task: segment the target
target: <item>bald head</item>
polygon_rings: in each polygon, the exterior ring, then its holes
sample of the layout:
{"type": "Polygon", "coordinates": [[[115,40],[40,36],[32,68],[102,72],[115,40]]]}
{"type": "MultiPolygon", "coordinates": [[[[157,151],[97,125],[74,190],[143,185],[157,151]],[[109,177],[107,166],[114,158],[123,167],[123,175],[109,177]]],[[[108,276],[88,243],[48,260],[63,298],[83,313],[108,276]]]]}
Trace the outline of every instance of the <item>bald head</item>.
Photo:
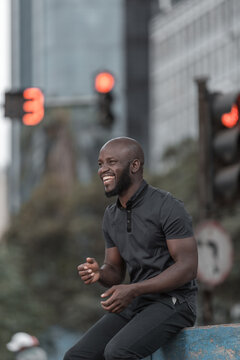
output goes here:
{"type": "Polygon", "coordinates": [[[104,144],[99,153],[98,163],[99,165],[98,173],[104,185],[106,197],[118,195],[121,200],[126,202],[136,191],[142,182],[143,176],[144,153],[140,145],[136,140],[126,137],[119,137],[111,140],[104,144]]]}
{"type": "Polygon", "coordinates": [[[136,159],[140,162],[141,166],[140,170],[143,171],[144,159],[144,153],[140,144],[134,139],[127,137],[118,137],[113,139],[112,139],[105,143],[101,149],[100,151],[106,148],[119,148],[120,151],[125,153],[125,155],[128,160],[128,161],[132,161],[136,159]]]}

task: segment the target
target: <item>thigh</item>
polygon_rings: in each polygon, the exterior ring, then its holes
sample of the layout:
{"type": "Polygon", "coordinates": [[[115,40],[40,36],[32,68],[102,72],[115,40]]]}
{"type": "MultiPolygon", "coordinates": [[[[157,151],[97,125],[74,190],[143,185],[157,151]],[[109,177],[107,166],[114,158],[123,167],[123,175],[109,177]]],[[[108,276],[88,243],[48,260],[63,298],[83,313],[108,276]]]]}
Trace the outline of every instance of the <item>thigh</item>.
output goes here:
{"type": "Polygon", "coordinates": [[[153,303],[145,307],[123,328],[116,334],[108,344],[106,348],[105,357],[107,359],[141,359],[153,353],[184,327],[192,326],[195,320],[195,316],[185,302],[181,304],[177,303],[173,304],[170,297],[169,301],[153,303]]]}
{"type": "Polygon", "coordinates": [[[65,355],[64,360],[80,360],[94,359],[99,360],[104,359],[103,353],[106,345],[109,341],[128,321],[127,319],[120,315],[109,313],[105,315],[94,325],[85,333],[78,343],[73,346],[65,355]]]}

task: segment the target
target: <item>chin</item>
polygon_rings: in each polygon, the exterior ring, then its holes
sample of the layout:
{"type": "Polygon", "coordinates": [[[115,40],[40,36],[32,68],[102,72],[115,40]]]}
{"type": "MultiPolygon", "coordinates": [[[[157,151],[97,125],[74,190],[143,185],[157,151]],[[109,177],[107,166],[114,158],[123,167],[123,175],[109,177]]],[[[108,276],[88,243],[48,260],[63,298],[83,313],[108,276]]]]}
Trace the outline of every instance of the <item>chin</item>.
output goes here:
{"type": "Polygon", "coordinates": [[[119,194],[117,193],[116,189],[114,189],[112,190],[106,191],[105,189],[105,193],[106,197],[111,198],[109,197],[113,197],[119,194]]]}

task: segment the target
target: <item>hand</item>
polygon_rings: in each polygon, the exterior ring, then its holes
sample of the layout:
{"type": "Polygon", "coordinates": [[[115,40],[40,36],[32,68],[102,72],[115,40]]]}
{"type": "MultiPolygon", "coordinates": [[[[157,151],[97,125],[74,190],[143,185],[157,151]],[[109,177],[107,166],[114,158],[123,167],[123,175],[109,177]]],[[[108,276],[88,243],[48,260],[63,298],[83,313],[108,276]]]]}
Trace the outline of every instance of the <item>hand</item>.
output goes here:
{"type": "Polygon", "coordinates": [[[98,264],[94,258],[86,258],[86,263],[81,264],[77,267],[79,275],[86,285],[91,284],[92,284],[98,281],[100,277],[100,272],[99,274],[100,268],[98,264]]]}
{"type": "Polygon", "coordinates": [[[116,285],[112,287],[106,291],[101,296],[102,298],[106,297],[110,297],[106,300],[101,302],[101,304],[104,310],[114,313],[118,313],[122,311],[131,302],[135,296],[134,286],[135,285],[132,284],[128,285],[116,285]]]}

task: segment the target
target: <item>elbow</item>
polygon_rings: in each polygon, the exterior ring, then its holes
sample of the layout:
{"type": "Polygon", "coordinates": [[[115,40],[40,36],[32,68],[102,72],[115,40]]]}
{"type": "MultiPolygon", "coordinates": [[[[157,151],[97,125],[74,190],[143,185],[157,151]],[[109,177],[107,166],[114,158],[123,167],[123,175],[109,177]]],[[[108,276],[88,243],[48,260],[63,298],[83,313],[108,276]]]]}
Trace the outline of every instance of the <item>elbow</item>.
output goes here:
{"type": "Polygon", "coordinates": [[[198,270],[198,255],[197,253],[196,258],[194,264],[194,279],[197,278],[198,270]]]}
{"type": "Polygon", "coordinates": [[[191,264],[190,265],[188,269],[189,279],[189,281],[196,279],[198,270],[198,261],[195,262],[191,264]]]}
{"type": "Polygon", "coordinates": [[[196,253],[194,254],[193,254],[190,261],[188,261],[187,265],[186,263],[187,267],[187,271],[189,275],[189,281],[196,279],[198,271],[198,254],[196,253]]]}
{"type": "Polygon", "coordinates": [[[197,266],[192,272],[192,276],[191,280],[193,280],[197,278],[197,266]]]}
{"type": "Polygon", "coordinates": [[[187,282],[191,281],[195,279],[196,279],[197,275],[198,267],[198,262],[196,261],[191,261],[183,264],[182,262],[182,275],[186,283],[187,282]]]}

